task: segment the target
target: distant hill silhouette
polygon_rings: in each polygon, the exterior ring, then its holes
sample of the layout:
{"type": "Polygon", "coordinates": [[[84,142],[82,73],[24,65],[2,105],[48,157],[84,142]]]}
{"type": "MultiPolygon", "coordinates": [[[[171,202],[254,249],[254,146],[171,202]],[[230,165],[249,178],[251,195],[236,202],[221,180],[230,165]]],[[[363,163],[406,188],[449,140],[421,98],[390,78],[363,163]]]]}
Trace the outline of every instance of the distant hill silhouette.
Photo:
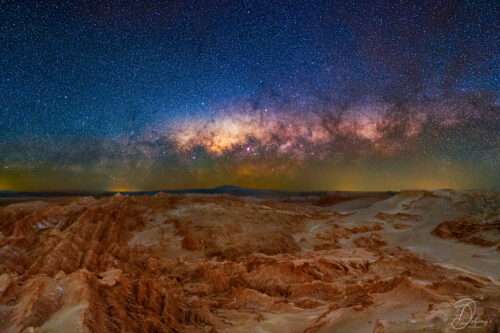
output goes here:
{"type": "Polygon", "coordinates": [[[187,194],[191,193],[204,194],[227,194],[237,196],[273,197],[294,196],[319,196],[327,194],[329,191],[291,191],[247,188],[229,185],[224,185],[215,188],[205,189],[193,189],[171,190],[148,191],[138,192],[124,192],[102,191],[71,191],[49,192],[42,192],[38,191],[34,192],[24,191],[0,191],[0,197],[48,197],[71,196],[79,196],[83,195],[100,196],[112,195],[116,193],[120,193],[132,195],[153,195],[157,193],[178,194],[187,194]]]}

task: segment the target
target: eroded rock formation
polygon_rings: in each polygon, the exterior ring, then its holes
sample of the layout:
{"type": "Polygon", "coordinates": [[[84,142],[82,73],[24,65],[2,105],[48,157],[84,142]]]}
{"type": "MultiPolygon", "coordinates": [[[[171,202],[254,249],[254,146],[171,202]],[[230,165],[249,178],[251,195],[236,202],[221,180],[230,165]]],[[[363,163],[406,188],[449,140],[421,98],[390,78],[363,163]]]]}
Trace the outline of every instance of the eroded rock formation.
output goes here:
{"type": "Polygon", "coordinates": [[[86,197],[63,203],[25,202],[0,208],[0,332],[362,332],[452,331],[453,305],[465,296],[477,302],[476,318],[485,323],[477,331],[494,332],[500,325],[500,264],[498,228],[500,200],[496,192],[415,191],[380,197],[342,196],[342,200],[323,199],[319,204],[231,197],[224,195],[193,195],[115,196],[98,199],[86,197]]]}

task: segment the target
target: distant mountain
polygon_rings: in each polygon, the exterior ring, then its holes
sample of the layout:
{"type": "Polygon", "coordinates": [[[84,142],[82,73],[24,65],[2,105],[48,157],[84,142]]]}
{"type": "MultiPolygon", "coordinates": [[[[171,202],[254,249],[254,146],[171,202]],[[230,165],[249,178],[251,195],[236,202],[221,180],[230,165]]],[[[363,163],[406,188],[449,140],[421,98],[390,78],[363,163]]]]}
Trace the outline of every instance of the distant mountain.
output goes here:
{"type": "Polygon", "coordinates": [[[247,188],[229,185],[224,185],[215,188],[209,189],[197,189],[175,190],[171,190],[157,191],[159,192],[171,194],[186,194],[190,193],[207,194],[225,194],[237,196],[242,196],[249,197],[247,196],[262,197],[278,197],[301,196],[314,196],[323,195],[327,193],[326,191],[317,191],[313,192],[305,191],[286,191],[280,190],[258,189],[247,188]]]}
{"type": "Polygon", "coordinates": [[[51,192],[28,192],[6,191],[0,191],[0,197],[9,198],[36,197],[53,197],[76,196],[94,196],[99,197],[113,195],[117,193],[132,195],[153,195],[157,193],[178,194],[224,194],[243,197],[276,198],[296,198],[317,197],[324,197],[325,201],[342,199],[342,201],[356,197],[369,195],[370,193],[378,195],[382,194],[391,196],[396,192],[358,192],[336,191],[290,191],[282,190],[256,189],[227,185],[221,186],[209,189],[194,189],[172,190],[149,191],[139,192],[124,192],[102,191],[73,191],[51,192]]]}
{"type": "MultiPolygon", "coordinates": [[[[305,191],[289,191],[262,189],[254,189],[228,185],[225,185],[214,188],[208,189],[194,189],[172,190],[151,191],[139,192],[120,192],[120,193],[132,195],[153,195],[157,193],[178,194],[225,194],[237,196],[242,196],[267,197],[316,196],[326,195],[327,191],[317,191],[313,192],[305,191]]],[[[99,191],[74,191],[52,192],[30,192],[4,191],[0,191],[0,197],[49,197],[72,196],[80,196],[84,195],[97,196],[103,196],[112,195],[119,192],[99,191]]]]}
{"type": "Polygon", "coordinates": [[[0,191],[0,197],[50,197],[73,196],[80,196],[89,195],[93,196],[96,195],[100,195],[108,193],[113,194],[110,192],[99,192],[81,191],[77,191],[45,192],[41,192],[19,191],[0,191]]]}

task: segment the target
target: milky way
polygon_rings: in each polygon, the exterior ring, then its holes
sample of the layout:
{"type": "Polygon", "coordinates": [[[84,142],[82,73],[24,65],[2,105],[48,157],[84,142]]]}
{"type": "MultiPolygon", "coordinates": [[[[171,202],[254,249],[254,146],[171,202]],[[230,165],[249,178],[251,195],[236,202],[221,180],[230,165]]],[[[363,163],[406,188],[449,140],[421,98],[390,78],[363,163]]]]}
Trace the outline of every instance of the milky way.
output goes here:
{"type": "Polygon", "coordinates": [[[132,4],[81,2],[48,3],[42,2],[1,4],[1,13],[5,22],[0,31],[1,48],[0,109],[0,189],[27,190],[150,190],[217,186],[227,184],[265,188],[318,190],[397,190],[407,188],[488,188],[500,186],[499,28],[496,2],[464,2],[440,1],[425,3],[405,1],[311,2],[285,6],[277,2],[200,2],[167,5],[153,0],[132,4]]]}

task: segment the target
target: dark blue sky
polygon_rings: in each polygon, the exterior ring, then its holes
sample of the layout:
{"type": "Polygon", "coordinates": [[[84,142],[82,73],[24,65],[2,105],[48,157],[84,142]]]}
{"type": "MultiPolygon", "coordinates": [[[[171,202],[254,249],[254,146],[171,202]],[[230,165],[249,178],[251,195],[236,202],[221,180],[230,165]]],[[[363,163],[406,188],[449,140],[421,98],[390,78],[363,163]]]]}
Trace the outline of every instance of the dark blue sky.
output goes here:
{"type": "MultiPolygon", "coordinates": [[[[251,183],[263,187],[258,175],[261,169],[285,164],[276,161],[276,154],[265,154],[286,144],[307,146],[305,165],[292,164],[294,178],[319,163],[325,168],[340,161],[346,166],[361,159],[370,168],[375,157],[365,158],[363,144],[388,145],[384,140],[405,141],[390,157],[377,156],[393,169],[400,168],[423,148],[455,165],[465,161],[489,171],[499,160],[489,155],[498,151],[499,38],[498,5],[497,1],[306,1],[302,2],[212,1],[183,2],[168,4],[162,1],[47,1],[1,3],[0,52],[0,162],[9,170],[4,179],[19,179],[25,173],[43,175],[70,169],[71,177],[100,178],[91,188],[112,182],[116,169],[129,168],[120,163],[131,163],[149,175],[156,169],[186,169],[181,155],[201,151],[205,162],[183,176],[191,179],[192,173],[210,169],[224,179],[241,183],[235,170],[225,167],[243,161],[233,153],[253,142],[261,150],[249,164],[260,165],[251,183]],[[253,117],[266,109],[267,123],[290,117],[287,126],[298,120],[320,124],[331,137],[320,146],[310,124],[293,123],[295,127],[306,126],[308,133],[284,134],[282,124],[275,124],[265,132],[275,141],[237,129],[239,134],[215,150],[207,142],[221,135],[227,138],[235,133],[221,120],[249,113],[253,117]],[[455,121],[462,111],[468,116],[451,132],[468,131],[467,146],[457,141],[451,152],[444,148],[450,138],[440,136],[428,142],[429,133],[455,121]],[[201,128],[203,140],[193,139],[186,149],[182,148],[181,134],[193,132],[193,126],[201,128]],[[375,133],[359,134],[359,114],[376,127],[375,133]],[[427,136],[406,142],[406,138],[423,116],[427,120],[418,133],[427,136]],[[475,115],[473,98],[481,99],[481,110],[475,115]],[[347,157],[338,158],[332,151],[346,150],[347,157]],[[350,144],[334,139],[341,133],[350,144]],[[441,117],[428,116],[439,108],[441,117]],[[363,156],[351,157],[353,149],[363,156]],[[352,130],[346,135],[344,126],[352,130]],[[79,157],[70,151],[82,152],[79,157]],[[165,159],[160,164],[158,154],[165,159]]],[[[54,176],[39,176],[47,180],[32,186],[44,189],[54,176]]],[[[287,187],[293,179],[280,179],[276,186],[287,187]]],[[[295,160],[297,151],[291,151],[282,158],[295,160]]],[[[487,183],[483,180],[464,182],[470,186],[487,183]]],[[[160,183],[170,187],[168,176],[163,175],[160,183]]],[[[453,174],[447,184],[453,185],[453,174]]],[[[150,188],[151,179],[143,186],[150,188]]],[[[74,188],[86,187],[82,182],[74,188]]]]}

